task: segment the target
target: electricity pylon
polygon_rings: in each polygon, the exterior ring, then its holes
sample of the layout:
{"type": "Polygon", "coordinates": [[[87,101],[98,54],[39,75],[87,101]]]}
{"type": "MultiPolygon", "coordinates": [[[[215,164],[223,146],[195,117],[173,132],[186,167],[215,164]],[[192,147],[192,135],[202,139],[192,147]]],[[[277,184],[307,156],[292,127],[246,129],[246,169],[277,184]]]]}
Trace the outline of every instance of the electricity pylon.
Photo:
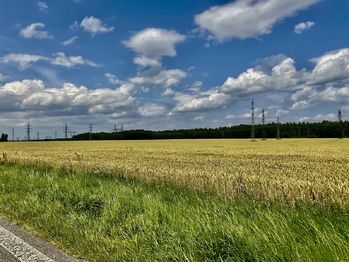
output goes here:
{"type": "Polygon", "coordinates": [[[251,141],[255,141],[255,114],[254,110],[255,110],[254,104],[254,100],[252,98],[251,105],[251,141]]]}
{"type": "Polygon", "coordinates": [[[263,136],[262,140],[266,140],[266,136],[265,125],[265,111],[263,107],[262,112],[262,124],[263,132],[263,136]]]}

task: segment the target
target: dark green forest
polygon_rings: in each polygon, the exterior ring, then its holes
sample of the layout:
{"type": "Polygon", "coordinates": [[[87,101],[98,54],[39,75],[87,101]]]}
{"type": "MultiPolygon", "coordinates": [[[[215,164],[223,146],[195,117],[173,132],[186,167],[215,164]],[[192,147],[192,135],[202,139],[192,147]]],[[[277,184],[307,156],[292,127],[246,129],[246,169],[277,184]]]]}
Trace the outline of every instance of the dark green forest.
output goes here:
{"type": "MultiPolygon", "coordinates": [[[[193,139],[216,138],[251,138],[251,125],[237,125],[237,126],[213,128],[182,129],[176,130],[153,131],[149,130],[130,130],[110,133],[104,132],[96,133],[92,133],[91,138],[89,133],[84,133],[73,136],[71,140],[89,140],[90,138],[93,140],[131,140],[164,139],[193,139]]],[[[279,124],[280,134],[280,138],[341,138],[349,135],[349,122],[331,122],[325,121],[320,123],[287,123],[279,124]]],[[[256,125],[255,130],[256,138],[277,138],[278,123],[271,123],[264,125],[256,125]]]]}

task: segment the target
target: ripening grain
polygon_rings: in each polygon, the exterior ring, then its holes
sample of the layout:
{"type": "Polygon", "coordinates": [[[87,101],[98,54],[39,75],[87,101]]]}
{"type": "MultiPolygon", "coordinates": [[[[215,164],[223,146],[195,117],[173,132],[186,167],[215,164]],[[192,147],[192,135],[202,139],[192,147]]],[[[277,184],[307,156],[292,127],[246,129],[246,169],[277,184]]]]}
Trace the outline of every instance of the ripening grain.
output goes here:
{"type": "Polygon", "coordinates": [[[1,144],[2,157],[9,161],[24,163],[41,163],[81,171],[92,171],[113,173],[138,179],[142,181],[163,182],[198,190],[212,192],[228,198],[245,197],[257,200],[276,202],[287,205],[294,205],[298,202],[316,203],[321,205],[334,204],[343,207],[349,207],[349,139],[287,139],[279,141],[273,140],[253,142],[246,140],[175,140],[153,141],[104,141],[70,142],[49,142],[11,143],[1,144]]]}

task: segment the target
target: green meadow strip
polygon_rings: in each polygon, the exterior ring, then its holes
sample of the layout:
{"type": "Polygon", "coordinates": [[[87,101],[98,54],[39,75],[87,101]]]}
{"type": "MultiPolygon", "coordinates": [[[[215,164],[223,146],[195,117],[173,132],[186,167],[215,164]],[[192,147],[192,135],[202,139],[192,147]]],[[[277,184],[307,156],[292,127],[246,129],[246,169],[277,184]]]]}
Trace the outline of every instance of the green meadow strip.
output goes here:
{"type": "Polygon", "coordinates": [[[25,166],[17,164],[4,163],[0,165],[0,214],[10,220],[16,222],[74,255],[90,261],[343,261],[348,260],[349,248],[349,234],[348,211],[342,208],[302,205],[292,208],[244,200],[225,200],[219,197],[167,185],[148,184],[106,175],[77,173],[45,167],[25,166]]]}

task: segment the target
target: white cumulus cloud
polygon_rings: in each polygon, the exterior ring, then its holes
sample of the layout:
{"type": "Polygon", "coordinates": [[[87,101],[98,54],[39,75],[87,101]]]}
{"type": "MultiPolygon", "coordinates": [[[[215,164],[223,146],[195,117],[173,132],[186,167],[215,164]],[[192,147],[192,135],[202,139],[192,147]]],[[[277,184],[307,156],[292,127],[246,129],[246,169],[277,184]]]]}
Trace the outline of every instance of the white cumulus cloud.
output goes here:
{"type": "Polygon", "coordinates": [[[32,64],[42,60],[48,60],[48,58],[44,57],[45,56],[26,54],[18,53],[11,53],[1,57],[0,58],[0,63],[13,63],[18,64],[21,69],[25,69],[29,67],[32,64]]]}
{"type": "Polygon", "coordinates": [[[222,41],[233,38],[245,39],[270,33],[274,25],[278,22],[293,15],[298,11],[302,10],[320,1],[318,0],[239,0],[223,5],[212,7],[202,13],[195,16],[195,21],[199,28],[203,32],[207,32],[214,38],[220,41],[222,41]]]}
{"type": "Polygon", "coordinates": [[[324,84],[330,82],[341,80],[349,78],[349,48],[345,48],[343,49],[335,50],[327,53],[319,57],[315,58],[311,60],[315,65],[315,66],[312,72],[311,84],[324,84]]]}
{"type": "Polygon", "coordinates": [[[105,76],[111,84],[119,85],[120,84],[121,84],[125,82],[121,80],[115,75],[110,73],[106,73],[105,76]]]}
{"type": "Polygon", "coordinates": [[[95,67],[100,66],[94,62],[84,58],[81,56],[67,56],[62,52],[54,53],[52,58],[50,57],[29,54],[13,53],[8,54],[0,58],[0,63],[13,63],[18,65],[20,69],[25,69],[29,67],[34,63],[41,61],[45,61],[51,64],[61,66],[68,68],[72,68],[78,65],[85,65],[95,67]]]}
{"type": "Polygon", "coordinates": [[[86,32],[91,34],[93,36],[100,33],[105,33],[112,32],[114,29],[114,27],[105,25],[101,20],[92,16],[88,17],[86,17],[81,21],[80,25],[82,29],[86,32]]]}
{"type": "Polygon", "coordinates": [[[49,39],[54,37],[47,31],[45,31],[45,24],[41,23],[33,23],[24,28],[20,30],[20,36],[22,36],[24,38],[31,39],[29,38],[40,39],[49,39]]]}
{"type": "Polygon", "coordinates": [[[215,93],[204,96],[199,97],[185,96],[177,96],[176,99],[180,101],[179,102],[176,106],[173,111],[176,112],[200,111],[204,110],[221,108],[222,107],[228,103],[231,99],[231,98],[228,94],[220,93],[215,93]]]}
{"type": "Polygon", "coordinates": [[[138,54],[144,57],[160,58],[164,56],[175,57],[176,53],[175,45],[184,41],[186,37],[176,32],[177,31],[155,28],[148,28],[136,33],[128,40],[124,42],[126,47],[130,48],[138,54]]]}
{"type": "Polygon", "coordinates": [[[62,66],[68,68],[72,68],[78,65],[87,65],[93,67],[98,67],[99,65],[94,62],[91,61],[82,57],[83,56],[66,56],[63,52],[59,52],[54,54],[55,57],[50,60],[51,64],[56,65],[62,66]]]}
{"type": "Polygon", "coordinates": [[[315,25],[315,23],[311,21],[306,21],[308,22],[302,22],[296,25],[295,24],[294,31],[295,33],[300,34],[304,31],[309,29],[315,25]]]}
{"type": "Polygon", "coordinates": [[[167,108],[163,105],[152,103],[148,103],[144,105],[139,107],[138,109],[138,113],[142,116],[147,117],[154,117],[163,115],[167,112],[167,108]]]}
{"type": "MultiPolygon", "coordinates": [[[[313,69],[297,69],[295,65],[295,61],[291,58],[281,55],[274,56],[259,60],[256,66],[248,69],[236,77],[228,77],[223,85],[199,92],[194,95],[175,92],[169,92],[170,96],[178,101],[174,111],[197,111],[218,108],[229,104],[243,97],[268,93],[270,97],[281,93],[279,92],[289,93],[288,100],[291,104],[290,109],[299,110],[311,107],[322,102],[336,103],[340,102],[345,103],[349,102],[349,49],[346,48],[332,51],[311,60],[314,64],[313,69]]],[[[286,113],[286,111],[279,111],[279,113],[286,113]]]]}
{"type": "Polygon", "coordinates": [[[170,69],[168,70],[160,70],[162,71],[155,73],[157,74],[144,75],[140,75],[129,79],[130,82],[139,85],[143,85],[147,84],[154,85],[160,85],[164,87],[169,87],[177,85],[187,76],[186,72],[182,70],[178,69],[170,69]]]}
{"type": "Polygon", "coordinates": [[[131,107],[136,103],[136,99],[131,95],[135,87],[130,84],[126,84],[114,89],[110,88],[90,89],[84,86],[78,87],[71,83],[67,83],[59,87],[47,87],[42,80],[24,80],[20,81],[9,82],[0,87],[0,99],[2,102],[0,106],[2,110],[17,112],[29,111],[38,112],[44,112],[49,115],[52,114],[65,116],[78,115],[86,115],[94,113],[105,114],[112,114],[117,113],[131,107]]]}

